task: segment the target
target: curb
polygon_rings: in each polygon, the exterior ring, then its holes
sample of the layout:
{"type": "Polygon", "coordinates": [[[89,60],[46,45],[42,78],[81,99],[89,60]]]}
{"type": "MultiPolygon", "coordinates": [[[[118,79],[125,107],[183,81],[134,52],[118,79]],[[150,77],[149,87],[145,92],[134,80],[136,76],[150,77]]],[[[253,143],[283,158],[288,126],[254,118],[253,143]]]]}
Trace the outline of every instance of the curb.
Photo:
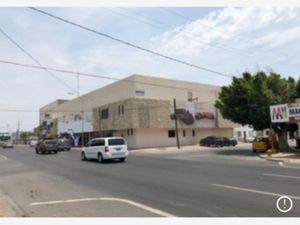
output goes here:
{"type": "Polygon", "coordinates": [[[0,186],[0,193],[3,197],[3,202],[4,200],[5,205],[8,205],[8,210],[7,210],[10,215],[6,215],[7,213],[3,215],[1,211],[0,213],[0,217],[28,217],[27,213],[13,200],[3,188],[3,187],[0,186]],[[11,215],[12,214],[14,215],[11,215]]]}
{"type": "Polygon", "coordinates": [[[300,163],[296,163],[291,161],[288,159],[280,159],[272,158],[268,156],[259,156],[260,158],[268,161],[277,162],[286,163],[298,166],[300,166],[300,163]]]}

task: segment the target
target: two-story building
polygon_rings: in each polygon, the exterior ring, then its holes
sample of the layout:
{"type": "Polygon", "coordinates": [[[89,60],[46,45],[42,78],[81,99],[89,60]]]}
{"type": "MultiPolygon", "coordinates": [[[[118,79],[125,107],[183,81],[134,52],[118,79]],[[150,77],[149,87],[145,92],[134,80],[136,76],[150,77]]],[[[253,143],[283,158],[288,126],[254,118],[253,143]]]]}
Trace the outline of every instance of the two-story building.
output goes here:
{"type": "Polygon", "coordinates": [[[121,136],[126,139],[130,148],[139,148],[165,146],[171,146],[176,145],[175,118],[174,111],[174,99],[176,99],[176,112],[179,130],[179,139],[182,145],[186,145],[199,143],[200,139],[206,136],[213,135],[233,137],[233,128],[238,126],[224,119],[214,105],[221,87],[211,85],[174,80],[138,75],[133,75],[129,77],[106,86],[81,96],[72,100],[66,101],[51,108],[52,110],[51,118],[57,126],[56,135],[64,133],[70,133],[79,139],[83,135],[85,144],[90,138],[98,136],[121,136]]]}

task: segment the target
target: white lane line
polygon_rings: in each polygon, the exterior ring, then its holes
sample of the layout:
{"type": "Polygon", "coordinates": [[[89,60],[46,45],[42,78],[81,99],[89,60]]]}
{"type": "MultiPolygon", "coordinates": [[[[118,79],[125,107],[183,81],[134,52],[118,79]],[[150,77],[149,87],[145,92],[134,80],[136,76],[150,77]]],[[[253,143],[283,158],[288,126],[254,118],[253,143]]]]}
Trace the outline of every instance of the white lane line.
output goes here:
{"type": "Polygon", "coordinates": [[[284,178],[299,179],[300,179],[300,177],[296,176],[281,175],[279,174],[271,174],[265,173],[262,175],[267,176],[280,177],[284,178]]]}
{"type": "Polygon", "coordinates": [[[157,209],[129,200],[120,198],[111,198],[101,197],[99,198],[86,198],[76,199],[62,200],[43,202],[36,202],[30,203],[30,206],[49,205],[59,204],[68,203],[80,202],[93,201],[113,201],[126,203],[145,210],[158,215],[165,217],[177,217],[173,215],[157,209]]]}
{"type": "Polygon", "coordinates": [[[258,194],[260,194],[272,196],[277,196],[279,197],[284,196],[288,196],[293,199],[298,200],[300,200],[300,197],[296,196],[294,196],[278,193],[267,192],[253,189],[244,188],[233,186],[218,184],[210,184],[213,186],[224,188],[236,190],[250,192],[258,194]]]}
{"type": "Polygon", "coordinates": [[[1,158],[5,160],[9,159],[5,156],[3,155],[2,155],[0,155],[1,158]]]}

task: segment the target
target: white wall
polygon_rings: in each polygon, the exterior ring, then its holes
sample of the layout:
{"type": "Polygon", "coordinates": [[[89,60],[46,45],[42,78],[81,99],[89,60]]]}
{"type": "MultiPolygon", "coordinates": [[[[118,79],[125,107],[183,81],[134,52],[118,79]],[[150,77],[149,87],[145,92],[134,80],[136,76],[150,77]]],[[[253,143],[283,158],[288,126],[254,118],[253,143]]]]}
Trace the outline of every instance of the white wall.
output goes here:
{"type": "MultiPolygon", "coordinates": [[[[127,145],[131,148],[146,148],[157,147],[176,146],[176,137],[172,138],[168,138],[168,129],[164,129],[156,128],[158,129],[151,128],[147,129],[136,129],[134,136],[136,141],[129,142],[133,145],[127,145]]],[[[191,145],[198,144],[201,139],[207,136],[218,136],[233,137],[233,128],[201,128],[199,129],[195,129],[195,137],[192,136],[192,129],[185,129],[186,137],[183,137],[183,129],[179,129],[179,137],[181,145],[191,145]]]]}

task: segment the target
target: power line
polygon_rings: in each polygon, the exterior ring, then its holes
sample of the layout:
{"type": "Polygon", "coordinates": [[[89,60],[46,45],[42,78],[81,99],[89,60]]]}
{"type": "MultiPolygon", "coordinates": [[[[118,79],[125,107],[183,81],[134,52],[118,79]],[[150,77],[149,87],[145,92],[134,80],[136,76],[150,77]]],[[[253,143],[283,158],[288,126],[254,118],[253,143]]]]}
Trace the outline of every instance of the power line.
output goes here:
{"type": "MultiPolygon", "coordinates": [[[[188,21],[193,21],[190,17],[183,15],[182,14],[166,8],[162,8],[162,10],[166,11],[172,14],[182,18],[188,21]]],[[[236,39],[242,42],[243,42],[254,45],[255,43],[253,41],[237,36],[235,36],[236,39]]],[[[283,55],[287,57],[291,57],[290,56],[274,50],[270,49],[264,49],[263,50],[268,51],[274,53],[281,56],[283,55]]],[[[213,29],[217,32],[223,35],[224,35],[224,33],[220,31],[216,28],[208,25],[204,23],[201,23],[202,25],[213,29]]],[[[261,54],[257,54],[257,53],[255,54],[259,56],[261,54]]],[[[271,58],[270,56],[267,57],[271,58]]],[[[262,51],[262,49],[261,50],[259,51],[262,51]]]]}
{"type": "MultiPolygon", "coordinates": [[[[125,79],[115,78],[110,76],[106,76],[88,73],[84,73],[80,72],[67,70],[52,68],[43,66],[39,66],[14,62],[10,61],[0,60],[0,63],[29,68],[38,69],[44,69],[46,68],[47,70],[59,72],[74,75],[79,75],[88,77],[104,79],[109,80],[134,83],[145,85],[156,87],[160,87],[172,89],[188,91],[192,91],[202,93],[208,93],[209,91],[204,91],[196,89],[190,88],[175,87],[173,86],[160,84],[150,83],[125,79]]],[[[219,91],[216,89],[211,89],[210,91],[219,91]]],[[[83,97],[85,96],[84,94],[83,97]]]]}
{"type": "MultiPolygon", "coordinates": [[[[254,56],[252,55],[243,53],[234,48],[222,47],[226,45],[222,44],[215,44],[203,41],[199,39],[197,39],[193,36],[184,34],[186,35],[183,37],[186,37],[197,42],[204,43],[202,44],[207,45],[213,48],[220,49],[224,51],[225,51],[239,55],[244,57],[251,58],[254,56]]],[[[154,24],[150,23],[145,23],[150,25],[153,27],[159,28],[161,30],[162,25],[165,27],[172,28],[172,29],[174,28],[170,25],[161,21],[157,20],[150,19],[150,18],[135,11],[126,9],[122,9],[131,12],[147,20],[153,21],[157,21],[157,24],[159,24],[159,26],[155,26],[154,24]]],[[[126,17],[132,19],[132,18],[125,14],[124,14],[114,11],[114,13],[116,13],[126,17]]],[[[140,22],[144,23],[146,22],[144,22],[140,20],[140,22]]],[[[267,66],[271,67],[271,66],[267,64],[267,66]]],[[[261,55],[257,54],[255,54],[259,56],[261,55]]],[[[266,63],[268,63],[267,61],[266,63]]]]}
{"type": "MultiPolygon", "coordinates": [[[[31,59],[38,65],[42,67],[44,66],[36,59],[27,51],[11,37],[1,28],[0,27],[0,32],[11,42],[16,46],[26,55],[31,59]]],[[[59,78],[54,74],[46,68],[43,69],[48,73],[48,74],[54,78],[59,82],[71,90],[74,91],[74,89],[62,80],[59,78]]]]}
{"type": "Polygon", "coordinates": [[[134,48],[163,58],[179,63],[195,68],[212,73],[213,73],[220,76],[232,78],[234,76],[220,72],[201,66],[194,64],[175,58],[165,55],[155,51],[150,50],[145,48],[131,43],[101,32],[95,30],[87,27],[68,20],[63,18],[33,7],[28,7],[31,9],[40,13],[56,19],[66,23],[80,28],[93,33],[110,39],[123,44],[134,48]]]}

